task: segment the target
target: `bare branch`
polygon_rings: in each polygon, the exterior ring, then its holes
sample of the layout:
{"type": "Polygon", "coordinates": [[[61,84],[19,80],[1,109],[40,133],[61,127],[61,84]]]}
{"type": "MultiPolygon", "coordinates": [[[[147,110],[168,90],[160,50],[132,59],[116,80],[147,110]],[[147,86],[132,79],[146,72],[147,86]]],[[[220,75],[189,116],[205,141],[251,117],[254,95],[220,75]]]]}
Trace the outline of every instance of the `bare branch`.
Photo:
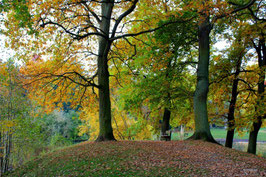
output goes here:
{"type": "Polygon", "coordinates": [[[155,28],[150,29],[142,31],[135,33],[130,33],[114,37],[110,38],[110,41],[112,41],[123,38],[130,37],[134,37],[139,35],[148,33],[153,32],[157,30],[161,29],[169,25],[177,23],[184,23],[193,19],[195,17],[191,17],[193,18],[190,18],[186,20],[182,20],[172,21],[164,24],[155,28]]]}
{"type": "Polygon", "coordinates": [[[42,20],[43,23],[39,26],[44,27],[49,24],[57,26],[63,29],[66,33],[71,35],[75,37],[72,38],[79,40],[85,38],[89,36],[95,35],[100,36],[107,39],[107,36],[101,33],[97,32],[90,32],[83,35],[76,34],[72,32],[66,28],[61,24],[51,21],[45,22],[42,20]]]}
{"type": "Polygon", "coordinates": [[[62,74],[45,73],[41,73],[37,75],[31,76],[27,76],[30,77],[35,77],[39,78],[28,84],[28,85],[35,82],[45,79],[52,78],[52,77],[61,78],[67,79],[74,83],[78,85],[80,85],[84,87],[94,87],[99,88],[99,86],[95,84],[93,80],[96,76],[98,74],[96,74],[90,78],[86,78],[79,73],[75,71],[71,72],[66,72],[62,74]],[[77,76],[85,82],[86,83],[78,82],[76,79],[69,77],[73,74],[77,76]]]}
{"type": "Polygon", "coordinates": [[[124,18],[128,15],[133,12],[136,7],[136,3],[137,4],[139,0],[135,0],[131,3],[133,3],[131,7],[129,9],[119,16],[119,18],[117,19],[115,24],[113,28],[111,38],[114,38],[115,36],[115,35],[117,28],[118,27],[120,23],[123,19],[124,18]]]}
{"type": "Polygon", "coordinates": [[[246,4],[242,6],[240,5],[229,1],[228,3],[235,6],[237,6],[239,7],[233,10],[233,11],[228,14],[225,13],[218,16],[215,16],[212,21],[212,24],[214,24],[217,20],[227,16],[227,15],[236,13],[240,11],[248,8],[253,5],[256,1],[257,0],[249,0],[251,1],[246,4]]]}
{"type": "Polygon", "coordinates": [[[83,1],[81,2],[86,9],[88,11],[89,11],[99,24],[101,23],[101,21],[99,17],[95,12],[90,9],[86,3],[86,1],[83,1]]]}

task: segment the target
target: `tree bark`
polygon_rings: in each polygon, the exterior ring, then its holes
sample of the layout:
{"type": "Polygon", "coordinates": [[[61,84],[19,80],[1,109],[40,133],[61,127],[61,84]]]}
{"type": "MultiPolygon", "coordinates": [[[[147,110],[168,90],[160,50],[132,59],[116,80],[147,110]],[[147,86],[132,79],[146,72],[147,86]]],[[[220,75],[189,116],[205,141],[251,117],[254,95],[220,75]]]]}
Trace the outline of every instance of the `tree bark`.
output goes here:
{"type": "Polygon", "coordinates": [[[2,146],[3,148],[4,144],[2,140],[2,137],[3,135],[0,129],[0,176],[4,175],[3,174],[3,158],[4,154],[2,146]]]}
{"type": "Polygon", "coordinates": [[[232,92],[231,97],[229,108],[228,117],[228,127],[226,139],[225,146],[226,147],[232,148],[234,135],[235,125],[235,120],[234,115],[236,102],[238,94],[237,89],[238,89],[238,85],[239,79],[238,81],[238,76],[240,73],[240,69],[242,60],[240,57],[237,61],[236,67],[236,71],[234,77],[232,88],[232,92]]]}
{"type": "MultiPolygon", "coordinates": [[[[162,125],[161,127],[161,131],[162,135],[166,135],[166,130],[167,132],[170,128],[170,121],[171,111],[167,108],[165,106],[164,112],[162,125]]],[[[167,102],[169,107],[170,107],[171,102],[170,89],[170,85],[171,83],[169,81],[169,75],[170,71],[172,68],[171,69],[171,64],[172,60],[170,58],[167,65],[165,78],[167,81],[167,97],[165,101],[167,102]]]]}
{"type": "Polygon", "coordinates": [[[102,19],[100,23],[100,27],[101,31],[106,37],[99,37],[98,64],[97,62],[98,68],[98,73],[99,95],[99,117],[100,131],[97,139],[96,140],[97,142],[104,141],[115,140],[113,133],[111,118],[111,103],[110,99],[109,82],[108,59],[108,54],[110,50],[111,42],[109,39],[110,22],[113,8],[114,4],[113,0],[104,0],[101,5],[102,11],[102,19]]]}
{"type": "Polygon", "coordinates": [[[205,19],[204,21],[200,22],[199,27],[199,35],[198,33],[199,41],[199,58],[197,72],[197,84],[196,89],[194,95],[194,102],[195,124],[195,131],[193,135],[188,139],[202,140],[216,143],[216,142],[212,136],[210,130],[208,119],[207,108],[207,97],[209,86],[209,67],[210,49],[209,44],[210,46],[209,37],[211,29],[212,26],[210,22],[209,17],[204,17],[205,19]]]}
{"type": "Polygon", "coordinates": [[[265,39],[263,38],[259,40],[259,44],[258,46],[254,46],[258,55],[258,62],[260,70],[258,88],[258,99],[256,108],[256,112],[259,112],[259,116],[256,118],[258,119],[253,122],[252,128],[250,132],[249,139],[248,148],[247,152],[254,154],[256,154],[257,136],[259,131],[262,124],[262,119],[265,119],[265,112],[263,109],[264,105],[263,101],[264,97],[265,87],[264,82],[265,84],[266,58],[266,54],[265,39]],[[260,111],[261,108],[263,112],[260,111]]]}
{"type": "Polygon", "coordinates": [[[161,129],[162,135],[166,135],[166,130],[167,132],[170,128],[170,119],[171,111],[166,108],[164,110],[163,120],[161,129]]]}
{"type": "Polygon", "coordinates": [[[9,132],[7,132],[6,148],[6,149],[4,161],[4,171],[3,171],[4,173],[8,171],[10,167],[9,164],[10,166],[10,156],[12,145],[12,134],[9,134],[9,132]]]}
{"type": "Polygon", "coordinates": [[[248,152],[254,154],[256,154],[257,138],[258,133],[262,124],[262,122],[261,117],[260,119],[259,117],[257,122],[253,122],[252,128],[254,129],[250,132],[249,136],[248,149],[247,153],[248,152]]]}

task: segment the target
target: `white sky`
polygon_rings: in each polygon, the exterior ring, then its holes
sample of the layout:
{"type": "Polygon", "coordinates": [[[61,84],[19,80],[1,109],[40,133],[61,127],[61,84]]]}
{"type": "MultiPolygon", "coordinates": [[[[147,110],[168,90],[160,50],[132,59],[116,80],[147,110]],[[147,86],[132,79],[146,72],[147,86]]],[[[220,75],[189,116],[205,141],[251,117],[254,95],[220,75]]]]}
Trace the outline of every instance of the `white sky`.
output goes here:
{"type": "Polygon", "coordinates": [[[213,47],[219,49],[217,50],[221,50],[229,47],[231,45],[224,40],[220,40],[222,41],[219,41],[213,45],[213,47]]]}
{"type": "Polygon", "coordinates": [[[10,57],[11,59],[13,55],[14,57],[15,52],[10,49],[5,48],[5,36],[2,34],[0,34],[0,60],[5,61],[7,61],[10,57]]]}

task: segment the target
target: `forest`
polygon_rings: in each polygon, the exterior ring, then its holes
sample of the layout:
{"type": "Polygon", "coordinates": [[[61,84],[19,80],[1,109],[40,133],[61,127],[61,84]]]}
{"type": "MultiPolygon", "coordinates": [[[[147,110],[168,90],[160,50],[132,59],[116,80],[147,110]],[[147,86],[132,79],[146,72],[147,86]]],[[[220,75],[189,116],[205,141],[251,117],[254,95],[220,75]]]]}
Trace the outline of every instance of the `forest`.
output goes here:
{"type": "MultiPolygon", "coordinates": [[[[39,157],[59,149],[71,148],[78,153],[79,143],[87,143],[98,153],[97,148],[103,149],[103,155],[115,146],[118,152],[123,152],[123,143],[137,151],[145,146],[153,153],[150,143],[155,142],[178,149],[173,143],[179,143],[194,152],[191,143],[200,144],[207,149],[214,153],[213,148],[224,146],[228,149],[234,147],[236,142],[243,141],[247,145],[243,151],[257,155],[249,158],[262,158],[260,163],[262,171],[261,175],[266,174],[265,160],[266,154],[266,121],[265,104],[266,68],[265,23],[266,1],[260,0],[92,0],[0,0],[0,35],[5,39],[0,48],[12,50],[12,57],[5,59],[0,57],[0,176],[24,165],[39,157]],[[222,132],[222,136],[216,136],[217,132],[222,132]],[[258,143],[263,149],[258,151],[258,143]]],[[[149,174],[128,172],[128,174],[139,176],[152,176],[152,169],[149,174]]],[[[162,168],[162,174],[175,174],[178,172],[162,168]]],[[[46,173],[47,176],[65,176],[61,173],[46,173]]],[[[204,176],[205,172],[192,170],[193,174],[204,176]]],[[[102,173],[95,173],[95,176],[110,176],[102,173]]],[[[117,152],[110,151],[110,157],[117,152]]]]}

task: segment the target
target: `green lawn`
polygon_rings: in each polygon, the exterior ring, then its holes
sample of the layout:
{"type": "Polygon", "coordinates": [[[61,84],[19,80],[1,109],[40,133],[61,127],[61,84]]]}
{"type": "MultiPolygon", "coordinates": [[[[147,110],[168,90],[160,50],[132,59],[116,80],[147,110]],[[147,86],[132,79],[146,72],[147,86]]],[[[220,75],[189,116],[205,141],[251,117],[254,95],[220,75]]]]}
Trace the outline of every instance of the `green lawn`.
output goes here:
{"type": "MultiPolygon", "coordinates": [[[[216,128],[214,129],[215,128],[211,129],[211,132],[214,138],[217,139],[225,139],[226,137],[226,131],[227,133],[226,129],[218,129],[216,128]]],[[[262,128],[259,132],[258,137],[258,141],[266,141],[266,128],[262,128]]],[[[249,133],[248,132],[241,134],[235,133],[234,139],[248,139],[249,137],[249,133]]],[[[180,140],[180,137],[179,133],[174,132],[172,135],[172,140],[180,140]]],[[[192,132],[187,132],[188,134],[189,135],[184,138],[186,138],[192,135],[194,133],[192,132]]]]}
{"type": "MultiPolygon", "coordinates": [[[[215,139],[226,139],[226,133],[227,133],[226,129],[219,129],[215,128],[217,129],[211,129],[211,132],[212,134],[215,139]]],[[[260,156],[266,157],[266,143],[258,143],[257,146],[257,154],[260,156]]],[[[246,152],[247,150],[248,143],[234,143],[233,146],[233,148],[238,150],[246,152]]],[[[266,128],[261,128],[258,135],[258,141],[266,141],[266,128]]],[[[234,139],[244,139],[248,140],[249,136],[249,133],[247,132],[244,133],[239,135],[238,133],[235,133],[234,139]]],[[[172,140],[178,140],[182,139],[180,136],[181,135],[177,132],[173,132],[175,133],[172,133],[172,140]]],[[[193,132],[187,132],[188,134],[187,136],[183,138],[184,139],[188,138],[188,137],[192,136],[193,132]]]]}

